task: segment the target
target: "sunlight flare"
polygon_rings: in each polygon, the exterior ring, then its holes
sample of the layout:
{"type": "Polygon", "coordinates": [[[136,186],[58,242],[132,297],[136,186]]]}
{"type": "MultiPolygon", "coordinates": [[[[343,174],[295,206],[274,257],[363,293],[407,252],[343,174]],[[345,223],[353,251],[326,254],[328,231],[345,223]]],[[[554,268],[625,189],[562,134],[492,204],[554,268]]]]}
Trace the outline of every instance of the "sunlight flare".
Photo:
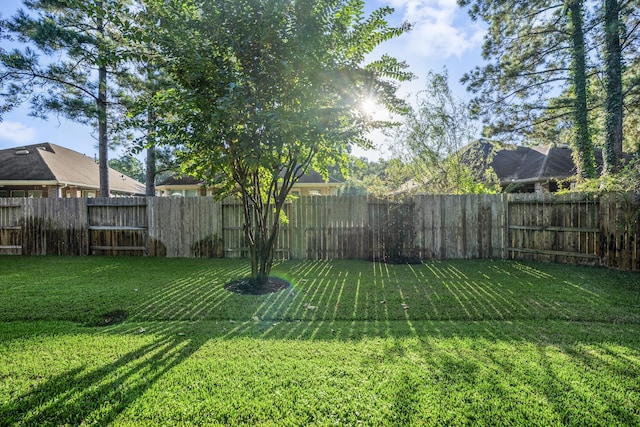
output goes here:
{"type": "Polygon", "coordinates": [[[390,116],[389,112],[384,105],[378,102],[374,96],[367,96],[361,100],[359,107],[362,113],[370,119],[375,120],[389,120],[390,116]]]}

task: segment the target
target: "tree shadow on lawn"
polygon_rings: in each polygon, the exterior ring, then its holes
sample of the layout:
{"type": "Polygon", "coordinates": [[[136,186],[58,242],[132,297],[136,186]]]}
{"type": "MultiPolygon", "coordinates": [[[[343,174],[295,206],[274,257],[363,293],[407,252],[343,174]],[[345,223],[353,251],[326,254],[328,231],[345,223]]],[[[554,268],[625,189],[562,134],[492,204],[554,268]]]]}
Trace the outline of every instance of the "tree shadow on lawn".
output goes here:
{"type": "MultiPolygon", "coordinates": [[[[0,407],[0,423],[25,425],[56,424],[110,424],[159,380],[205,345],[242,338],[308,344],[329,349],[334,343],[357,347],[361,342],[374,341],[381,346],[380,354],[354,354],[375,370],[379,357],[385,360],[408,360],[408,365],[388,374],[397,385],[393,413],[409,410],[413,417],[389,419],[389,425],[419,422],[420,401],[414,397],[425,389],[436,388],[441,393],[442,407],[456,402],[447,395],[460,393],[460,384],[467,384],[462,390],[476,390],[475,396],[459,396],[481,407],[483,401],[499,396],[524,407],[516,395],[522,389],[533,390],[541,383],[540,393],[530,392],[532,399],[543,395],[561,416],[579,416],[581,411],[591,411],[587,400],[569,410],[562,408],[571,402],[571,384],[554,370],[548,355],[557,349],[572,366],[583,368],[592,380],[599,375],[633,378],[640,374],[640,327],[637,323],[579,322],[569,309],[539,298],[529,306],[518,306],[521,300],[497,292],[491,281],[470,283],[455,266],[434,264],[406,277],[395,278],[402,271],[391,268],[377,269],[375,278],[378,284],[367,293],[358,291],[362,285],[358,278],[347,280],[346,274],[329,276],[333,263],[300,263],[290,275],[297,278],[298,286],[270,296],[258,297],[234,294],[224,289],[221,282],[211,287],[213,273],[198,273],[198,279],[180,280],[165,286],[149,299],[139,302],[138,310],[121,324],[112,324],[101,317],[104,329],[87,329],[88,333],[122,335],[135,334],[145,327],[145,345],[93,368],[89,359],[85,365],[45,379],[28,392],[14,397],[0,407]],[[542,350],[537,358],[544,369],[536,371],[527,364],[518,365],[502,353],[503,347],[519,349],[538,345],[542,350]],[[456,309],[459,318],[431,320],[424,313],[443,311],[440,301],[448,294],[451,310],[456,309]],[[615,354],[609,356],[603,349],[614,352],[616,344],[629,350],[616,358],[626,357],[626,369],[617,365],[615,354]],[[489,375],[493,389],[479,391],[475,384],[482,375],[489,375]],[[433,287],[429,272],[447,281],[447,287],[433,287]],[[537,315],[534,308],[546,308],[552,319],[537,315]],[[351,299],[344,298],[350,285],[354,295],[351,299]],[[460,342],[460,349],[450,350],[451,343],[460,342]],[[515,314],[516,308],[527,315],[520,319],[515,314]],[[243,312],[244,319],[228,317],[243,312]],[[577,343],[590,347],[586,353],[577,343]],[[482,320],[487,315],[494,315],[494,319],[482,320]],[[425,300],[420,307],[417,298],[425,300]],[[610,358],[603,363],[603,354],[610,358]]],[[[614,400],[619,407],[618,418],[611,408],[611,421],[629,420],[632,410],[624,400],[614,400]]],[[[586,390],[592,392],[600,405],[608,403],[608,393],[590,385],[586,390]]],[[[107,318],[120,318],[121,312],[112,312],[107,318]]],[[[497,399],[493,404],[506,406],[497,399]]],[[[593,299],[591,293],[581,298],[593,299]]],[[[459,409],[451,406],[451,414],[459,409]]]]}
{"type": "MultiPolygon", "coordinates": [[[[201,349],[237,339],[273,341],[296,346],[313,346],[322,353],[335,350],[335,344],[346,346],[357,364],[339,369],[356,369],[356,374],[394,369],[379,380],[388,382],[391,389],[386,398],[389,402],[388,425],[403,425],[425,421],[424,392],[436,396],[428,413],[451,417],[450,424],[484,420],[473,417],[490,416],[492,412],[481,409],[490,406],[514,409],[497,413],[500,421],[517,424],[527,419],[533,425],[543,425],[536,411],[566,423],[580,419],[596,420],[604,414],[594,409],[609,406],[604,413],[608,421],[628,423],[639,420],[633,408],[617,388],[609,390],[596,383],[574,388],[573,382],[582,378],[589,382],[601,377],[636,378],[640,371],[638,340],[631,337],[616,339],[618,330],[633,328],[629,325],[570,325],[575,331],[567,341],[567,322],[403,322],[387,325],[371,322],[328,322],[324,321],[282,322],[276,325],[270,322],[250,321],[240,323],[203,321],[199,322],[172,322],[126,323],[103,328],[86,328],[88,334],[122,336],[140,336],[144,342],[138,348],[93,368],[89,359],[85,365],[50,377],[26,393],[14,397],[0,408],[0,425],[71,425],[90,424],[107,425],[113,422],[160,379],[201,349]],[[567,363],[576,368],[567,379],[558,369],[558,363],[567,363]],[[507,352],[528,349],[528,356],[507,352]]],[[[162,414],[162,408],[153,406],[151,414],[162,414]]],[[[262,360],[259,349],[252,357],[262,360]]],[[[77,333],[72,325],[67,332],[77,333]]],[[[309,351],[309,359],[317,357],[309,351]]],[[[283,360],[291,357],[281,353],[283,360]]],[[[266,402],[274,397],[265,395],[266,402]]]]}
{"type": "Polygon", "coordinates": [[[152,342],[127,353],[110,363],[93,368],[90,359],[83,367],[77,367],[51,377],[24,394],[17,396],[0,407],[0,425],[81,425],[88,424],[107,425],[114,421],[120,413],[137,399],[159,379],[169,371],[196,352],[203,343],[188,339],[180,334],[166,332],[152,342]]]}

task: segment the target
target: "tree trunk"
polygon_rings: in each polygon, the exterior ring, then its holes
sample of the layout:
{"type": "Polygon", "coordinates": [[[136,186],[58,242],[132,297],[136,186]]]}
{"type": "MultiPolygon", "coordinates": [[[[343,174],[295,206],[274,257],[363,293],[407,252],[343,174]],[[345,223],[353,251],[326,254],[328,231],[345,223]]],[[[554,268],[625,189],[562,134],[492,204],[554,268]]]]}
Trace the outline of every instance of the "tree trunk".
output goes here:
{"type": "Polygon", "coordinates": [[[273,263],[276,242],[279,231],[280,219],[278,209],[271,223],[269,220],[269,212],[270,208],[262,206],[254,211],[255,218],[259,219],[255,225],[256,232],[255,235],[255,256],[256,266],[253,278],[257,284],[263,284],[268,281],[273,263]]]}
{"type": "Polygon", "coordinates": [[[266,283],[269,279],[273,263],[275,252],[275,248],[280,229],[280,213],[286,199],[286,193],[281,194],[275,202],[275,207],[274,212],[270,215],[273,204],[269,203],[264,204],[252,203],[248,194],[243,191],[242,198],[245,222],[245,236],[248,247],[251,260],[252,274],[252,280],[256,286],[266,283]]]}
{"type": "MultiPolygon", "coordinates": [[[[98,124],[98,155],[99,171],[100,197],[110,197],[108,158],[107,112],[107,77],[106,60],[104,57],[102,44],[104,37],[104,21],[102,15],[99,14],[97,21],[98,30],[100,38],[98,47],[99,53],[98,62],[99,66],[98,73],[98,95],[97,102],[98,124]]],[[[98,2],[98,7],[102,8],[102,2],[98,2]]]]}
{"type": "Polygon", "coordinates": [[[98,157],[99,167],[100,189],[100,195],[103,197],[110,197],[108,166],[108,146],[107,123],[107,111],[106,88],[107,72],[105,67],[99,67],[99,93],[97,102],[98,106],[98,126],[99,130],[98,143],[98,157]]]}
{"type": "MultiPolygon", "coordinates": [[[[155,183],[156,175],[156,142],[155,138],[156,132],[156,123],[157,117],[152,102],[149,102],[147,109],[146,144],[147,142],[146,157],[145,192],[146,196],[156,196],[156,191],[155,183]]],[[[153,84],[153,88],[149,98],[153,99],[155,96],[157,83],[155,79],[153,65],[151,62],[147,68],[147,82],[153,84]]]]}
{"type": "Polygon", "coordinates": [[[154,132],[155,126],[156,116],[152,108],[150,106],[147,113],[147,140],[145,185],[146,189],[145,194],[152,197],[156,195],[155,181],[156,175],[156,152],[154,132]]]}
{"type": "Polygon", "coordinates": [[[596,176],[594,150],[589,129],[587,102],[586,54],[583,24],[583,0],[568,0],[567,6],[570,20],[570,29],[572,44],[571,48],[572,62],[572,74],[575,97],[573,113],[574,123],[574,142],[577,158],[578,174],[584,178],[592,178],[596,176]]]}
{"type": "Polygon", "coordinates": [[[269,278],[273,262],[275,251],[275,247],[280,226],[280,221],[279,208],[274,216],[273,222],[271,225],[271,229],[264,235],[263,248],[260,260],[259,270],[257,280],[263,283],[269,278]]]}
{"type": "Polygon", "coordinates": [[[619,9],[618,0],[605,0],[605,18],[604,22],[605,36],[606,82],[606,107],[604,157],[604,173],[611,174],[618,172],[618,162],[622,156],[623,130],[623,104],[621,55],[619,9]]]}
{"type": "Polygon", "coordinates": [[[149,145],[146,151],[146,165],[145,178],[146,190],[145,192],[146,196],[152,197],[156,195],[155,181],[156,173],[156,149],[154,145],[149,145]]]}

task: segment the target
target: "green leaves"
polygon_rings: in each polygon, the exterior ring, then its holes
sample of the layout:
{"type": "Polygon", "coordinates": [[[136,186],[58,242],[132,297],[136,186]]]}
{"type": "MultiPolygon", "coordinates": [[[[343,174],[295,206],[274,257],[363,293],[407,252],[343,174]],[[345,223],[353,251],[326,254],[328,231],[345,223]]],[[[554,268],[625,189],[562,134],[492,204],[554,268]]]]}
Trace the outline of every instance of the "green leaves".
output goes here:
{"type": "Polygon", "coordinates": [[[392,9],[383,8],[364,18],[362,0],[222,0],[214,2],[179,0],[153,0],[148,3],[157,19],[148,26],[158,24],[156,42],[165,60],[164,67],[177,84],[165,109],[174,112],[166,129],[178,138],[174,142],[184,147],[181,156],[187,171],[211,182],[223,175],[232,185],[222,186],[223,190],[238,193],[244,201],[247,243],[255,250],[253,258],[270,267],[270,247],[277,233],[281,209],[291,187],[303,173],[313,167],[322,173],[331,165],[343,163],[349,144],[364,143],[366,131],[380,125],[359,112],[359,100],[373,94],[390,108],[399,111],[405,106],[395,95],[395,82],[410,79],[406,64],[386,55],[366,67],[363,58],[382,42],[401,34],[406,28],[392,28],[385,22],[392,9]]]}
{"type": "Polygon", "coordinates": [[[97,108],[86,107],[98,98],[95,70],[99,67],[105,67],[116,73],[126,57],[122,31],[127,28],[128,14],[127,2],[111,0],[92,2],[76,0],[43,0],[23,2],[29,11],[20,10],[6,25],[19,41],[31,43],[36,46],[41,55],[26,47],[21,51],[16,50],[2,57],[2,62],[7,71],[3,80],[14,82],[15,88],[24,94],[36,94],[33,98],[36,102],[32,104],[34,115],[43,116],[50,112],[60,113],[73,119],[88,122],[97,121],[97,108]],[[47,87],[45,91],[36,90],[41,87],[47,87]]]}
{"type": "Polygon", "coordinates": [[[479,163],[487,160],[480,154],[475,152],[475,146],[478,136],[478,129],[469,116],[468,106],[464,102],[453,95],[448,84],[448,74],[445,69],[442,73],[430,72],[427,77],[426,88],[417,95],[417,107],[408,113],[404,126],[397,130],[398,152],[411,170],[415,185],[415,191],[439,194],[491,193],[496,191],[497,183],[477,172],[486,169],[487,165],[479,163]]]}
{"type": "Polygon", "coordinates": [[[404,28],[389,28],[385,20],[392,9],[380,9],[364,20],[361,1],[321,1],[311,2],[274,0],[258,2],[221,1],[215,4],[181,1],[150,3],[162,23],[158,40],[165,56],[174,59],[167,64],[168,70],[180,84],[180,97],[192,107],[180,110],[193,111],[186,122],[176,116],[177,123],[195,133],[188,134],[188,145],[196,150],[217,148],[213,140],[225,141],[225,151],[212,150],[222,163],[228,162],[232,151],[242,159],[263,159],[270,165],[281,156],[286,160],[295,155],[307,160],[313,152],[338,150],[359,137],[353,132],[358,128],[363,132],[370,126],[363,122],[354,123],[352,111],[356,108],[357,92],[371,91],[380,96],[386,105],[399,110],[403,103],[394,96],[395,86],[390,82],[406,80],[413,76],[406,69],[406,65],[387,55],[366,67],[361,65],[362,58],[381,42],[402,33],[404,28]],[[328,144],[332,147],[321,151],[317,145],[328,144]],[[196,131],[204,131],[208,135],[196,135],[196,131]]]}

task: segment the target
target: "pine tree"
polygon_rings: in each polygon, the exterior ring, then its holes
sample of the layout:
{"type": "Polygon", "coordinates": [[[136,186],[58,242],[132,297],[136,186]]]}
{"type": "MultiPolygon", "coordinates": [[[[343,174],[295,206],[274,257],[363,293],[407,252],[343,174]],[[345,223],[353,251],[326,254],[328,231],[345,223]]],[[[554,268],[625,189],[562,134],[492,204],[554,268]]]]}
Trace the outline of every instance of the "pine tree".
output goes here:
{"type": "Polygon", "coordinates": [[[127,56],[126,42],[122,34],[129,24],[128,19],[130,15],[127,0],[24,0],[27,11],[21,9],[6,25],[20,42],[28,45],[22,50],[15,49],[2,55],[2,61],[5,71],[4,80],[7,84],[7,95],[9,99],[30,98],[34,115],[44,118],[51,112],[61,114],[72,120],[97,127],[100,180],[100,196],[109,197],[108,158],[110,109],[109,94],[109,75],[123,71],[119,68],[127,56]]]}
{"type": "Polygon", "coordinates": [[[587,105],[588,87],[583,14],[583,2],[579,0],[558,1],[548,0],[519,0],[507,2],[496,0],[459,0],[460,6],[470,6],[469,13],[473,19],[484,19],[489,25],[483,48],[483,56],[490,64],[475,69],[464,76],[463,81],[477,97],[473,102],[473,111],[484,116],[490,124],[495,136],[501,133],[527,135],[539,121],[572,116],[573,142],[577,155],[579,173],[584,177],[595,176],[595,166],[591,136],[589,128],[587,105]],[[561,102],[550,102],[553,93],[561,91],[563,87],[571,87],[572,97],[563,98],[561,102]]]}

